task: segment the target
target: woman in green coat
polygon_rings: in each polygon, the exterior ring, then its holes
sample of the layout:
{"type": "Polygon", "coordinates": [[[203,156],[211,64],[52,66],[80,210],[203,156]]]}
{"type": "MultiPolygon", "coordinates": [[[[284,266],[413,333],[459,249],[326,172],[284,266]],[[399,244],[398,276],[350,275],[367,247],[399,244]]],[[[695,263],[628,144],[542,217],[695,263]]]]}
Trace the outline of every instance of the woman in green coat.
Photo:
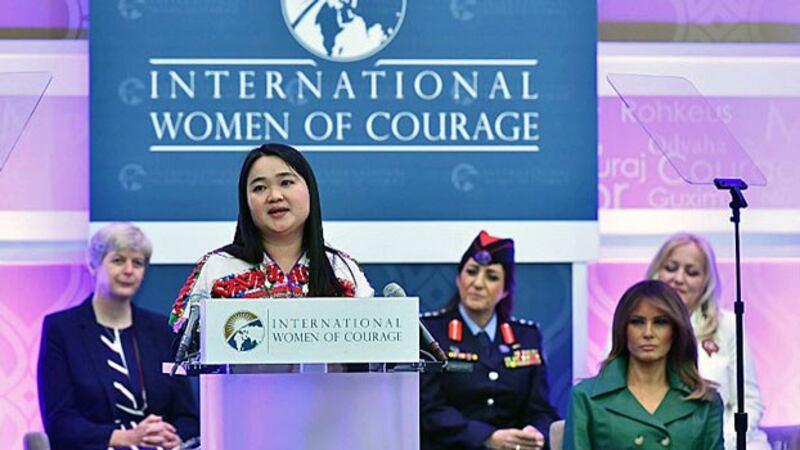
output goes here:
{"type": "Polygon", "coordinates": [[[676,292],[663,282],[649,280],[637,283],[626,291],[616,308],[612,330],[612,349],[596,377],[584,380],[573,388],[565,430],[564,448],[568,450],[641,449],[723,450],[722,405],[719,395],[697,372],[697,348],[687,309],[676,292]]]}

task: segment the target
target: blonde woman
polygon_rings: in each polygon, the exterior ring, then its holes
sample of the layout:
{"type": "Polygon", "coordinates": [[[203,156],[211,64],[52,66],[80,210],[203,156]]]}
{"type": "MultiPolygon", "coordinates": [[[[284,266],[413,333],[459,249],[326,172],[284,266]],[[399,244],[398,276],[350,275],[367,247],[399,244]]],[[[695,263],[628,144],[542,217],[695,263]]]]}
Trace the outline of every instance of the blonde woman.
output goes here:
{"type": "MultiPolygon", "coordinates": [[[[720,288],[715,256],[712,248],[706,240],[696,235],[682,233],[673,236],[664,243],[649,266],[647,273],[648,278],[663,281],[676,290],[689,310],[698,345],[698,369],[702,377],[718,384],[720,394],[724,403],[724,432],[726,449],[734,449],[736,445],[736,434],[734,426],[734,414],[737,410],[736,387],[736,352],[735,315],[731,312],[720,310],[718,303],[720,288]]],[[[752,355],[745,344],[744,354],[745,384],[745,410],[748,416],[747,448],[751,450],[770,450],[765,433],[758,426],[764,409],[760,396],[752,355]]]]}

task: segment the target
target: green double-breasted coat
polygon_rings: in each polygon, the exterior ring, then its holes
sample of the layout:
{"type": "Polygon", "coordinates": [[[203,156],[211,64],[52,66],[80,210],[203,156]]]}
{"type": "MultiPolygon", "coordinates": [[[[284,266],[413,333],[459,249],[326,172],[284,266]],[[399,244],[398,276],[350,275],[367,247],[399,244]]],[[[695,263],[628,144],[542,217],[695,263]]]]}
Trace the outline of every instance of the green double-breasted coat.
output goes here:
{"type": "Polygon", "coordinates": [[[612,361],[595,377],[584,380],[573,388],[565,429],[564,450],[615,450],[638,449],[723,450],[722,414],[723,409],[720,397],[715,392],[713,400],[683,400],[692,391],[672,372],[668,370],[669,390],[655,412],[651,414],[637,401],[627,386],[627,358],[620,357],[612,361]]]}

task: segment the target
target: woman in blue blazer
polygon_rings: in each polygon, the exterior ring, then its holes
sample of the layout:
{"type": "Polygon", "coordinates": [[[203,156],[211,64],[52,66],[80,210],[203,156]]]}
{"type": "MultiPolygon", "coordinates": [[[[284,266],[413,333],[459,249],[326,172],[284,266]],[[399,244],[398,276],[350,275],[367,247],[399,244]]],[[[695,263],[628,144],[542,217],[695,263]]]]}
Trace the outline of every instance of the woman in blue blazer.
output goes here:
{"type": "Polygon", "coordinates": [[[136,227],[129,224],[115,223],[102,228],[90,240],[87,256],[89,268],[95,279],[95,292],[78,306],[49,315],[44,320],[38,366],[38,381],[40,408],[44,426],[54,450],[95,449],[129,446],[175,448],[199,433],[197,408],[187,379],[162,375],[161,362],[169,361],[173,336],[165,317],[134,306],[131,301],[139,288],[152,251],[151,241],[136,227]]]}
{"type": "Polygon", "coordinates": [[[697,349],[687,309],[676,292],[662,281],[649,280],[637,283],[626,291],[616,308],[612,329],[612,349],[598,376],[584,380],[573,388],[565,430],[564,449],[644,449],[723,450],[722,405],[719,395],[697,372],[697,349]]]}

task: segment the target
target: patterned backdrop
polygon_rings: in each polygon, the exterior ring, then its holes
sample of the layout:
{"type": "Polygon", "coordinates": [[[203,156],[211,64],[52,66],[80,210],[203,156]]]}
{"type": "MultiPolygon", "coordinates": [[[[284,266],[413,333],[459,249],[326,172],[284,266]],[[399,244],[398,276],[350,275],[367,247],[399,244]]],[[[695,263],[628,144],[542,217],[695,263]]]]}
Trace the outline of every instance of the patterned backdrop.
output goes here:
{"type": "Polygon", "coordinates": [[[66,308],[80,302],[91,289],[91,278],[82,265],[34,265],[14,266],[0,265],[0,356],[0,411],[0,448],[18,448],[26,431],[42,429],[39,413],[36,383],[36,366],[43,315],[66,308]]]}

